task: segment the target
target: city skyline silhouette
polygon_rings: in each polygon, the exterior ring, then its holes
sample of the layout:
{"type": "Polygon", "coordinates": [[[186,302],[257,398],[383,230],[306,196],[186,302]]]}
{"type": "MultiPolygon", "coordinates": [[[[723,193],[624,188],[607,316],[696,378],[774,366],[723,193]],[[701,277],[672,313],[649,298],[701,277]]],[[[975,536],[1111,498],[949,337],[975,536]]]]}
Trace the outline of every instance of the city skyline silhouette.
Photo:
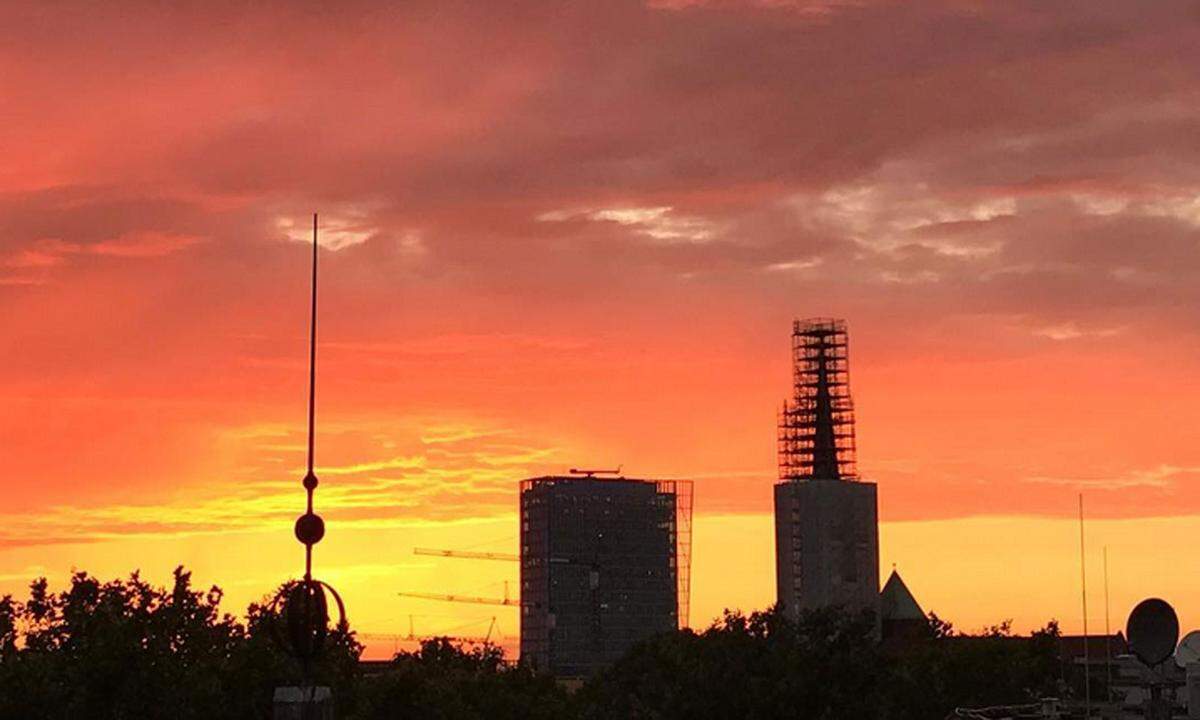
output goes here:
{"type": "Polygon", "coordinates": [[[371,659],[382,659],[424,635],[489,636],[515,652],[518,611],[398,598],[400,590],[496,597],[519,576],[511,563],[439,561],[413,547],[518,554],[518,482],[582,467],[622,467],[629,477],[695,482],[690,624],[702,628],[728,608],[762,610],[776,599],[773,511],[778,403],[791,386],[790,323],[817,315],[845,318],[853,330],[857,476],[878,486],[880,580],[895,566],[922,608],[969,630],[1008,620],[1023,634],[1057,618],[1065,633],[1081,633],[1077,496],[1086,501],[1089,630],[1103,627],[1104,554],[1114,619],[1151,594],[1171,601],[1185,630],[1200,625],[1200,581],[1182,554],[1200,525],[1200,386],[1196,385],[1200,182],[1190,109],[1196,89],[1196,15],[1181,4],[1042,7],[820,2],[621,2],[544,12],[529,4],[279,6],[209,9],[122,2],[120,10],[12,2],[1,9],[0,75],[6,88],[0,142],[0,440],[6,503],[0,514],[0,594],[24,599],[37,576],[61,591],[76,571],[169,584],[177,565],[225,591],[222,608],[236,614],[304,572],[292,528],[303,507],[311,212],[322,217],[318,508],[328,531],[317,552],[317,576],[338,588],[371,659]]]}

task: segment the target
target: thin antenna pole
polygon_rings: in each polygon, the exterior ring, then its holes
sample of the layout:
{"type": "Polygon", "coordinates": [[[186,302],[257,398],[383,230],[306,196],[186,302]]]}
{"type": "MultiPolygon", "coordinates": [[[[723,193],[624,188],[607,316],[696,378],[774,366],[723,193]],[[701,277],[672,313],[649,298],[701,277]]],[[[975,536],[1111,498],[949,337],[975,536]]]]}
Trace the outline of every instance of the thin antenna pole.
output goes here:
{"type": "MultiPolygon", "coordinates": [[[[309,392],[308,419],[308,446],[307,469],[309,473],[313,473],[314,463],[315,395],[317,319],[317,284],[318,262],[318,215],[313,213],[313,242],[311,299],[309,392]]],[[[309,511],[311,511],[311,492],[309,498],[309,511]]]]}
{"type": "MultiPolygon", "coordinates": [[[[307,472],[304,483],[307,491],[307,514],[313,514],[313,492],[316,486],[316,479],[314,471],[315,425],[315,396],[317,321],[318,224],[318,215],[313,213],[313,239],[310,332],[310,354],[308,418],[307,472]]],[[[312,543],[306,543],[306,561],[305,582],[312,581],[312,543]]]]}
{"type": "Polygon", "coordinates": [[[1083,494],[1079,493],[1079,516],[1080,538],[1081,570],[1082,607],[1083,615],[1083,656],[1085,688],[1085,718],[1090,718],[1090,675],[1088,645],[1088,621],[1086,583],[1086,574],[1084,532],[1083,494]]]}
{"type": "Polygon", "coordinates": [[[1108,563],[1107,545],[1103,547],[1104,576],[1105,620],[1105,649],[1106,671],[1106,701],[1111,704],[1112,700],[1112,674],[1111,651],[1110,611],[1109,598],[1108,563]]]}

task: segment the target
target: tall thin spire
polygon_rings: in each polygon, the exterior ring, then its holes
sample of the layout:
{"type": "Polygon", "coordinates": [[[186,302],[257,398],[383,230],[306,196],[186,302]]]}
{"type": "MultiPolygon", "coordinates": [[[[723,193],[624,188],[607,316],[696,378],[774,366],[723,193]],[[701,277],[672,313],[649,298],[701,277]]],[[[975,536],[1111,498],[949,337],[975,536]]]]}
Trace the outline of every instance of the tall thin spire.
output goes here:
{"type": "Polygon", "coordinates": [[[830,360],[827,354],[830,349],[826,336],[820,336],[811,345],[815,352],[814,362],[815,368],[815,385],[812,402],[814,410],[812,460],[812,475],[817,478],[840,479],[840,473],[834,427],[833,404],[830,389],[830,360]]]}
{"type": "Polygon", "coordinates": [[[325,530],[323,520],[314,511],[313,499],[314,491],[319,484],[315,471],[315,408],[317,325],[318,234],[318,216],[314,213],[313,224],[310,333],[308,414],[307,471],[302,483],[307,493],[306,513],[297,519],[295,530],[296,538],[305,545],[305,581],[312,581],[312,556],[313,546],[323,538],[325,530]]]}
{"type": "Polygon", "coordinates": [[[325,532],[324,520],[314,512],[314,492],[319,484],[315,471],[315,403],[317,335],[318,217],[314,212],[313,220],[310,322],[309,346],[307,468],[302,484],[306,491],[306,511],[295,520],[294,535],[305,547],[305,570],[303,580],[285,585],[272,603],[272,612],[282,603],[282,613],[287,632],[285,650],[300,660],[302,680],[306,688],[311,686],[312,662],[320,653],[329,629],[329,610],[325,592],[329,591],[336,603],[339,617],[337,627],[344,629],[346,625],[344,604],[336,591],[328,583],[313,578],[313,547],[323,539],[325,532]]]}
{"type": "Polygon", "coordinates": [[[845,321],[826,319],[811,319],[794,323],[792,337],[793,361],[793,395],[785,402],[780,416],[778,445],[780,478],[786,480],[820,479],[825,480],[856,480],[854,410],[849,388],[848,337],[845,321]]]}
{"type": "MultiPolygon", "coordinates": [[[[308,474],[312,474],[314,470],[315,407],[316,361],[317,315],[318,243],[318,216],[314,212],[313,217],[311,299],[310,338],[309,396],[308,413],[308,437],[307,470],[308,474]]],[[[308,509],[312,510],[310,493],[310,503],[308,509]]]]}

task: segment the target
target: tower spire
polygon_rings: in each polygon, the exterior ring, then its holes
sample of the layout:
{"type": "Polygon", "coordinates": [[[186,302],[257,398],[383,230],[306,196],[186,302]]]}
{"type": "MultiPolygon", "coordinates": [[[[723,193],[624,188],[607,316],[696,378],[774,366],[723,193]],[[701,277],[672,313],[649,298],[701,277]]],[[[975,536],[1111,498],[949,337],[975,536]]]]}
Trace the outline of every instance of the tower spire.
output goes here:
{"type": "MultiPolygon", "coordinates": [[[[280,615],[286,628],[285,650],[300,661],[302,688],[289,688],[300,693],[303,717],[309,717],[313,709],[330,703],[328,688],[312,688],[313,662],[321,653],[329,631],[329,610],[326,591],[335,599],[338,613],[337,629],[344,632],[348,628],[343,600],[328,583],[313,578],[313,548],[325,535],[324,520],[314,512],[314,492],[319,483],[315,471],[315,405],[317,326],[318,232],[318,216],[314,212],[313,219],[309,350],[307,468],[302,483],[307,495],[305,513],[297,518],[294,527],[295,537],[305,546],[305,571],[303,580],[285,584],[272,602],[271,613],[280,615]]],[[[275,712],[279,712],[278,688],[275,712]]],[[[284,643],[284,637],[281,633],[279,642],[284,643]]]]}
{"type": "Polygon", "coordinates": [[[295,533],[298,540],[305,545],[305,582],[312,581],[312,547],[323,538],[325,530],[323,519],[313,510],[314,491],[319,484],[314,468],[315,450],[315,398],[316,376],[317,320],[318,242],[318,215],[313,213],[310,334],[308,413],[307,472],[302,482],[307,494],[306,512],[296,520],[295,533]]]}
{"type": "MultiPolygon", "coordinates": [[[[314,470],[315,405],[316,361],[317,315],[318,242],[318,216],[314,212],[313,219],[312,257],[310,336],[308,426],[307,473],[311,475],[314,470]]],[[[310,498],[309,510],[311,513],[311,491],[310,498]]]]}
{"type": "Polygon", "coordinates": [[[854,414],[849,388],[847,327],[845,321],[817,318],[794,322],[792,335],[793,357],[793,396],[785,402],[780,415],[778,445],[780,478],[786,480],[820,479],[833,480],[856,480],[854,414]]]}

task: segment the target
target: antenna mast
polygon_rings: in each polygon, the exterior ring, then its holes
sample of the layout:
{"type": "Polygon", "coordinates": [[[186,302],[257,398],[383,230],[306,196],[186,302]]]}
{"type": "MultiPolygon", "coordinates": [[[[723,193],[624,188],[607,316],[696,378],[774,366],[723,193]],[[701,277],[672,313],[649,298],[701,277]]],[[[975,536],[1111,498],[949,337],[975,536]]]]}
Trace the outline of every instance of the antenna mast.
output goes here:
{"type": "Polygon", "coordinates": [[[1108,561],[1107,545],[1103,546],[1104,578],[1105,618],[1105,652],[1106,674],[1106,702],[1112,703],[1112,671],[1111,642],[1109,594],[1108,561]]]}
{"type": "Polygon", "coordinates": [[[1079,493],[1079,502],[1080,551],[1081,557],[1081,586],[1083,621],[1083,643],[1085,694],[1085,718],[1091,718],[1090,707],[1091,694],[1090,689],[1090,675],[1088,645],[1088,629],[1085,556],[1084,533],[1083,494],[1079,493]]]}
{"type": "MultiPolygon", "coordinates": [[[[313,660],[320,655],[329,631],[329,608],[326,596],[327,590],[336,603],[338,614],[337,628],[344,631],[347,626],[344,604],[340,596],[328,583],[313,578],[312,570],[313,548],[325,536],[324,520],[314,512],[314,492],[319,483],[315,471],[315,413],[318,253],[318,217],[314,212],[313,220],[309,352],[307,466],[302,484],[306,491],[306,512],[295,520],[294,535],[305,547],[305,570],[303,580],[285,584],[271,604],[271,614],[278,613],[286,631],[286,637],[279,635],[284,650],[300,660],[302,688],[292,688],[301,691],[300,710],[304,717],[311,717],[312,708],[329,704],[329,689],[311,687],[313,660]],[[317,695],[317,690],[324,690],[324,698],[317,695]]],[[[278,715],[281,700],[276,699],[276,711],[278,715]]],[[[282,701],[283,706],[293,704],[291,700],[282,701]]]]}
{"type": "Polygon", "coordinates": [[[307,471],[302,483],[307,495],[306,512],[296,520],[294,531],[296,537],[305,547],[305,566],[304,585],[309,586],[313,585],[312,570],[312,556],[313,546],[321,540],[325,533],[324,521],[319,515],[315,514],[313,498],[315,490],[319,484],[314,468],[315,410],[316,349],[317,325],[317,273],[318,253],[317,214],[313,214],[313,244],[310,331],[308,418],[307,471]]]}
{"type": "Polygon", "coordinates": [[[301,521],[311,518],[307,524],[320,526],[319,531],[311,541],[300,536],[300,526],[297,522],[297,536],[306,546],[305,581],[312,581],[312,547],[324,534],[324,523],[313,511],[313,493],[319,482],[314,471],[315,443],[315,393],[316,369],[318,251],[318,215],[314,212],[313,217],[311,296],[309,373],[308,424],[307,453],[307,470],[303,483],[307,493],[307,510],[301,521]]]}
{"type": "Polygon", "coordinates": [[[301,660],[307,676],[308,663],[319,649],[327,630],[328,616],[324,592],[327,588],[337,601],[340,615],[344,623],[345,614],[341,599],[327,583],[314,579],[312,573],[313,546],[321,541],[325,533],[324,520],[314,512],[314,492],[319,484],[314,465],[317,301],[317,266],[318,256],[317,215],[313,214],[313,239],[309,371],[307,471],[302,482],[306,492],[306,512],[296,519],[294,530],[295,537],[305,546],[305,572],[303,581],[295,585],[289,592],[288,604],[297,608],[296,621],[289,620],[289,631],[292,635],[292,649],[301,660]]]}
{"type": "Polygon", "coordinates": [[[309,393],[308,416],[308,437],[307,470],[311,475],[314,467],[315,404],[316,352],[317,324],[317,289],[318,267],[318,237],[317,216],[314,212],[313,218],[312,269],[311,292],[310,341],[309,393]]]}

